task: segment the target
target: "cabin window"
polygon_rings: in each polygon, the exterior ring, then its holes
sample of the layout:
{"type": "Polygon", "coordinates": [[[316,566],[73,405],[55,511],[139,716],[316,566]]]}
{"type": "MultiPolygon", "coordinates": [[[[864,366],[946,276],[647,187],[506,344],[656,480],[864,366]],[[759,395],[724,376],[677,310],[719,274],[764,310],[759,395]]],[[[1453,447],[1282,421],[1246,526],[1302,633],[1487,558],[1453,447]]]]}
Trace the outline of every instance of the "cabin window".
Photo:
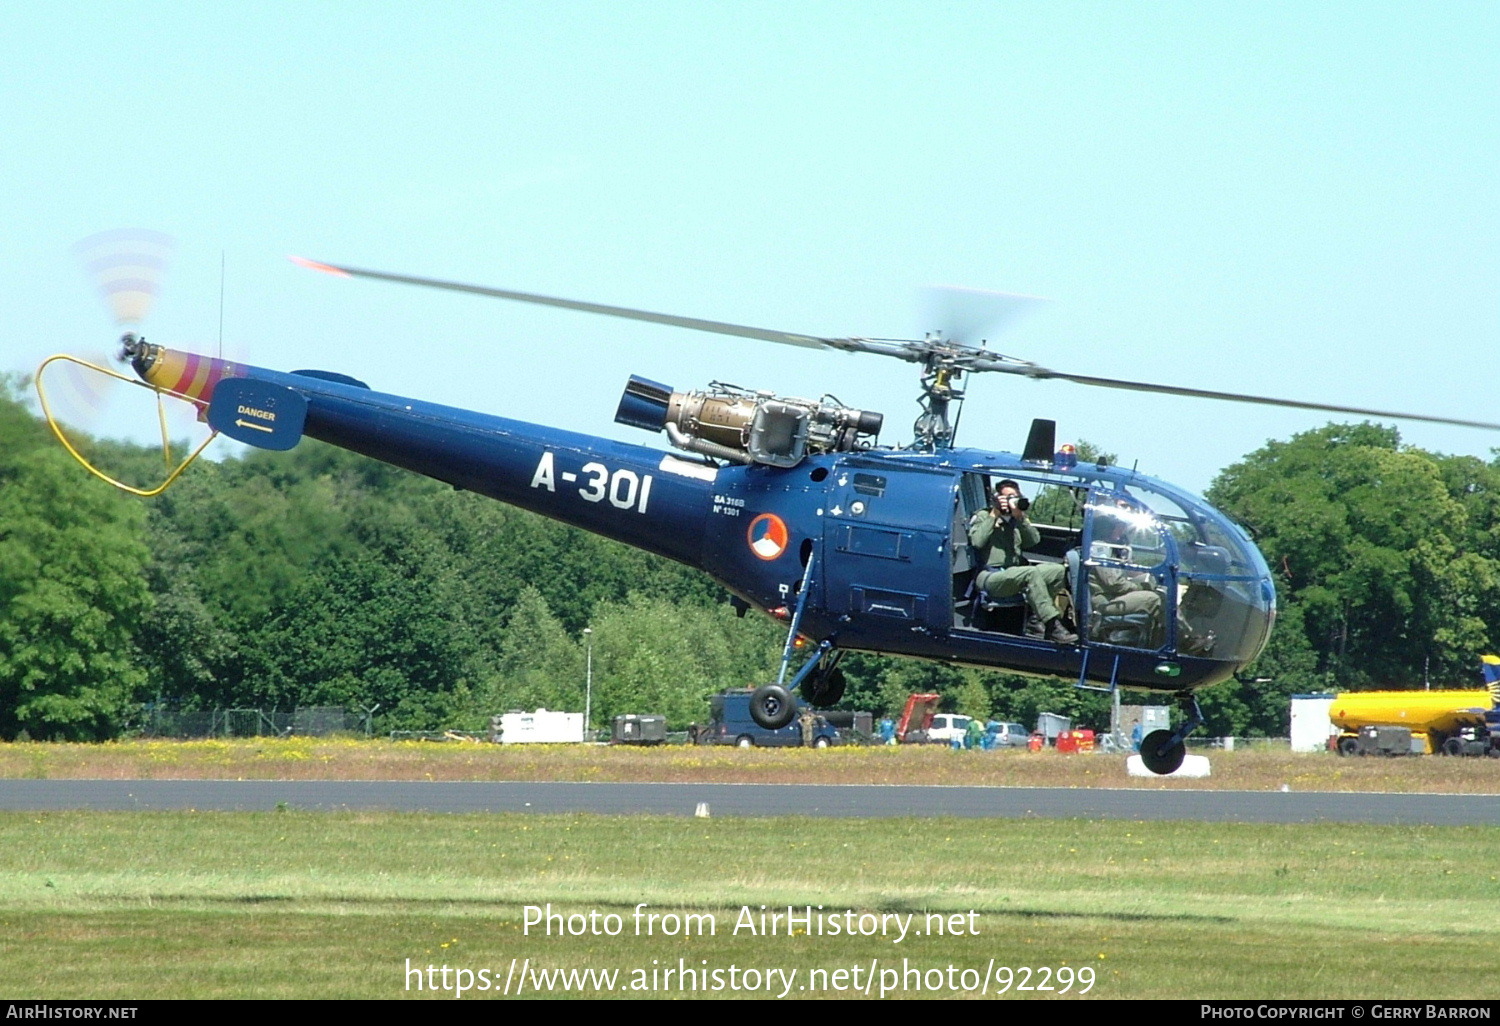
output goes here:
{"type": "Polygon", "coordinates": [[[1041,533],[1040,543],[1024,552],[1029,562],[1067,564],[1067,554],[1080,546],[1085,519],[1087,490],[1073,480],[1031,471],[967,472],[960,477],[953,526],[953,558],[955,623],[973,629],[1013,634],[1022,633],[1026,608],[1023,604],[981,613],[975,603],[974,576],[981,567],[979,555],[968,543],[968,526],[974,515],[990,506],[998,482],[1013,479],[1030,503],[1026,517],[1041,533]]]}

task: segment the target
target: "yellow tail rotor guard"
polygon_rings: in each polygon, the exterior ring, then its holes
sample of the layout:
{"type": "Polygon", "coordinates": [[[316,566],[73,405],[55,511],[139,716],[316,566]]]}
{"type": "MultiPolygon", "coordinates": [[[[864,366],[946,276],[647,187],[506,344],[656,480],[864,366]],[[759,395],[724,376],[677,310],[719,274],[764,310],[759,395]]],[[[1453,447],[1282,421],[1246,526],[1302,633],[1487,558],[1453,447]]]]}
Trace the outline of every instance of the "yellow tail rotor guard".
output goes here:
{"type": "Polygon", "coordinates": [[[164,398],[169,397],[193,404],[200,405],[181,393],[154,386],[113,370],[70,355],[60,354],[48,358],[38,367],[35,383],[44,418],[53,432],[74,459],[94,476],[123,491],[142,497],[152,497],[162,493],[195,461],[220,432],[214,431],[174,468],[164,403],[164,398]],[[44,375],[49,366],[58,361],[70,362],[86,369],[155,393],[156,397],[164,463],[167,473],[165,480],[155,488],[147,490],[138,488],[120,481],[99,470],[85,458],[66,435],[51,409],[44,385],[44,375]]]}

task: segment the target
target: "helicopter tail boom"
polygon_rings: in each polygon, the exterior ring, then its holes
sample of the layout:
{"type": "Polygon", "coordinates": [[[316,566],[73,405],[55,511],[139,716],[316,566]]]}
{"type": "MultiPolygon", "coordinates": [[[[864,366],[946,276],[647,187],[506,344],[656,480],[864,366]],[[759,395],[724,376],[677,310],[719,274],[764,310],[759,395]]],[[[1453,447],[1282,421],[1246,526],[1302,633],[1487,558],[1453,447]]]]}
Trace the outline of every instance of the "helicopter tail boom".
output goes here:
{"type": "Polygon", "coordinates": [[[202,410],[212,399],[218,383],[227,378],[245,377],[250,368],[230,361],[151,344],[130,332],[121,338],[120,358],[129,361],[136,372],[147,384],[195,404],[202,410]]]}
{"type": "Polygon", "coordinates": [[[692,565],[700,565],[706,517],[711,504],[715,470],[647,448],[380,393],[344,376],[285,372],[235,364],[139,343],[140,352],[131,355],[137,371],[148,382],[201,405],[211,426],[251,446],[290,449],[302,434],[692,565]]]}

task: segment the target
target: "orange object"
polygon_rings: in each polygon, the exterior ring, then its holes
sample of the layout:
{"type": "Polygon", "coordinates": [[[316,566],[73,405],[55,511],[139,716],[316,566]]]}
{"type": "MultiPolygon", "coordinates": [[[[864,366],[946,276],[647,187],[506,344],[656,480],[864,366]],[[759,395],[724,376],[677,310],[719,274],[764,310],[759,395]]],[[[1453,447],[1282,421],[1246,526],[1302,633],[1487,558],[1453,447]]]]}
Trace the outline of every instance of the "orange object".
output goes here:
{"type": "Polygon", "coordinates": [[[1034,733],[1029,736],[1027,746],[1029,751],[1034,752],[1041,751],[1045,744],[1045,738],[1039,733],[1034,733]]]}
{"type": "Polygon", "coordinates": [[[903,741],[908,732],[924,732],[930,728],[933,717],[941,700],[941,695],[934,693],[909,694],[906,705],[896,727],[896,738],[903,741]]]}
{"type": "Polygon", "coordinates": [[[1092,752],[1095,748],[1095,735],[1092,730],[1084,729],[1063,731],[1057,738],[1056,747],[1058,751],[1071,753],[1092,752]]]}

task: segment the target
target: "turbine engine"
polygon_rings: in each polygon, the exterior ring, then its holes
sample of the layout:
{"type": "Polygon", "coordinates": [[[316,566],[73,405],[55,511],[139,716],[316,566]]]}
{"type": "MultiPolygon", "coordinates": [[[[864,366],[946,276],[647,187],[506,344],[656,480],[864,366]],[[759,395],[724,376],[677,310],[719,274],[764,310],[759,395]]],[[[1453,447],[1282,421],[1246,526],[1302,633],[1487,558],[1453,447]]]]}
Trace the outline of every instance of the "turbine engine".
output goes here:
{"type": "Polygon", "coordinates": [[[855,451],[872,447],[883,423],[883,414],[850,408],[826,395],[821,401],[776,396],[769,392],[756,392],[716,381],[705,390],[680,393],[665,385],[632,375],[623,393],[615,418],[616,422],[652,431],[665,431],[673,447],[723,460],[786,468],[797,465],[808,454],[855,451]]]}

